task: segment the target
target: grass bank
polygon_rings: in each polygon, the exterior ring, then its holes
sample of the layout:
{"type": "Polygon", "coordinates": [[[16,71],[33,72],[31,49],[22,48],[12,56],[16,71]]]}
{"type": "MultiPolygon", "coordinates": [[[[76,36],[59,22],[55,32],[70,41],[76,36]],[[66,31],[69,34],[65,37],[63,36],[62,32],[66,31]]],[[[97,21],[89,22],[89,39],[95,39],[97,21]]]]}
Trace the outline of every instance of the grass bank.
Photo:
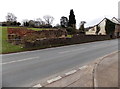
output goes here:
{"type": "MultiPolygon", "coordinates": [[[[8,42],[7,39],[8,39],[7,36],[8,35],[7,30],[8,27],[1,27],[0,28],[0,54],[12,53],[25,51],[32,50],[41,49],[46,48],[48,47],[40,47],[28,49],[29,48],[23,48],[23,46],[21,45],[14,45],[8,42]]],[[[48,30],[48,28],[26,28],[29,29],[37,31],[44,30],[48,30]]],[[[10,28],[21,28],[19,27],[9,27],[10,28]]],[[[69,35],[69,37],[70,37],[70,36],[69,35]]]]}
{"type": "Polygon", "coordinates": [[[14,52],[23,51],[25,49],[21,48],[23,47],[19,45],[18,47],[18,45],[14,45],[10,43],[7,42],[7,35],[8,35],[7,31],[7,27],[0,27],[0,31],[2,34],[1,33],[1,38],[0,38],[2,43],[0,43],[1,44],[0,47],[1,45],[0,51],[1,49],[0,53],[7,53],[14,52]]]}

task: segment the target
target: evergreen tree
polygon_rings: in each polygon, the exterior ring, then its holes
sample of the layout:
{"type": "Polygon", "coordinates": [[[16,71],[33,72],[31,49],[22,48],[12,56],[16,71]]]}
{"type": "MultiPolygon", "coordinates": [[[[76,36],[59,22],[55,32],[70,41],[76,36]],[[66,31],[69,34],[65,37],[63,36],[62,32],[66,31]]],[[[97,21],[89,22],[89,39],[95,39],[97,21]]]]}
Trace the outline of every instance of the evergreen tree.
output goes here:
{"type": "Polygon", "coordinates": [[[70,11],[69,19],[69,23],[67,24],[71,27],[74,27],[75,29],[76,22],[74,12],[72,8],[70,11]]]}

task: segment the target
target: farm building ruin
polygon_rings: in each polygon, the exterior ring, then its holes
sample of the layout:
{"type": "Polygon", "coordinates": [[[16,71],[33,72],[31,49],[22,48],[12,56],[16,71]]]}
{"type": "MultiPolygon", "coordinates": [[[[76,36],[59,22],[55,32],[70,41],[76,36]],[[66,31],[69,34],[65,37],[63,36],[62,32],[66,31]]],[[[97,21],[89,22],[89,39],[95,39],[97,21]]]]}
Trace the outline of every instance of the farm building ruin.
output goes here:
{"type": "Polygon", "coordinates": [[[7,29],[8,31],[8,42],[16,44],[20,44],[25,42],[23,41],[29,42],[33,42],[37,40],[47,39],[58,38],[63,38],[67,36],[67,31],[64,29],[51,29],[47,30],[35,31],[30,29],[24,28],[9,28],[7,29]]]}

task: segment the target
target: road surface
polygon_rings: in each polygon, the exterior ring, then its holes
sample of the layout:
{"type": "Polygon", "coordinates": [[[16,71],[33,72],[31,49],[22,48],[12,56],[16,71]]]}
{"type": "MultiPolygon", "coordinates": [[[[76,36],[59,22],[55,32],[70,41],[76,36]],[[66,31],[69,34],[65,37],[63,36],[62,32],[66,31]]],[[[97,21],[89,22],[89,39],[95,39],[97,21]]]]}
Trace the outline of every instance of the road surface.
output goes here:
{"type": "Polygon", "coordinates": [[[4,54],[2,57],[2,86],[5,87],[29,87],[41,82],[39,81],[49,76],[62,72],[66,70],[74,67],[80,65],[78,66],[82,66],[88,63],[93,61],[97,58],[101,57],[105,55],[118,50],[118,40],[109,40],[107,41],[103,41],[87,43],[74,45],[65,46],[61,47],[51,48],[40,50],[24,52],[8,54],[4,54]]]}

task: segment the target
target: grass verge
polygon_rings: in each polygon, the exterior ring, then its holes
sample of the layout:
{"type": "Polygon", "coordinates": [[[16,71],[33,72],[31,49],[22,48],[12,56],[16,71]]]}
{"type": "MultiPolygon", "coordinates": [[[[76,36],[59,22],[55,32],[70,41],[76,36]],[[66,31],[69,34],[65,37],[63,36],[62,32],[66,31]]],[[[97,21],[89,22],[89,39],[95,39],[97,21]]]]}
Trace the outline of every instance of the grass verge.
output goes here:
{"type": "Polygon", "coordinates": [[[2,33],[1,39],[0,37],[2,43],[0,43],[1,45],[0,44],[1,48],[0,51],[1,49],[0,53],[8,53],[12,52],[23,51],[23,50],[22,46],[14,45],[10,43],[7,42],[7,34],[8,36],[7,31],[7,27],[0,27],[1,32],[0,30],[1,34],[2,33]]]}
{"type": "MultiPolygon", "coordinates": [[[[0,27],[0,54],[11,53],[20,52],[30,50],[34,50],[39,48],[35,48],[27,49],[23,48],[22,45],[14,45],[8,42],[7,39],[8,39],[7,36],[8,35],[7,30],[8,27],[0,27]]],[[[31,29],[36,31],[43,30],[49,30],[45,28],[28,28],[26,29],[31,29]]],[[[12,28],[21,28],[19,27],[9,27],[12,28]]],[[[46,48],[44,47],[38,47],[41,48],[46,48]]]]}

